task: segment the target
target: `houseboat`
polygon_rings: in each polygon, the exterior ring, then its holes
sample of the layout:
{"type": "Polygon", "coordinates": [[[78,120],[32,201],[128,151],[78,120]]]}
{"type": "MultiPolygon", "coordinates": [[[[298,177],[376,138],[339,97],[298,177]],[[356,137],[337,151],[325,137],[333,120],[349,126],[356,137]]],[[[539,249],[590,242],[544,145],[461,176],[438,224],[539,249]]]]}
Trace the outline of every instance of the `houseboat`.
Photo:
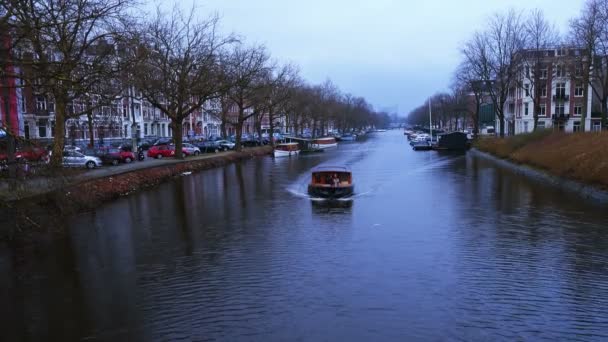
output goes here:
{"type": "Polygon", "coordinates": [[[470,143],[467,134],[463,132],[453,132],[449,133],[441,134],[438,137],[438,142],[433,148],[437,150],[456,151],[462,151],[466,150],[470,147],[470,143]]]}
{"type": "Polygon", "coordinates": [[[274,153],[274,157],[282,157],[287,156],[298,155],[300,152],[300,147],[298,143],[294,142],[289,142],[291,143],[284,143],[278,144],[275,146],[274,153]]]}
{"type": "Polygon", "coordinates": [[[311,148],[314,149],[326,149],[336,147],[338,145],[334,137],[325,137],[321,138],[313,139],[311,143],[311,148]]]}
{"type": "Polygon", "coordinates": [[[347,167],[343,166],[318,166],[312,170],[312,175],[310,184],[308,186],[308,192],[310,196],[326,198],[331,199],[349,197],[354,193],[354,187],[351,170],[347,167]]]}

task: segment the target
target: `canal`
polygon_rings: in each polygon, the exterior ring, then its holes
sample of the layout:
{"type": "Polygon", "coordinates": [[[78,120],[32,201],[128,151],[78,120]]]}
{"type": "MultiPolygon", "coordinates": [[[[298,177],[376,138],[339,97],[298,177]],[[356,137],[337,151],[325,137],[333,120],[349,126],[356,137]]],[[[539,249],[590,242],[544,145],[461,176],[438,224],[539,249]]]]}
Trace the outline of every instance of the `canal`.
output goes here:
{"type": "Polygon", "coordinates": [[[39,240],[36,246],[16,249],[0,246],[0,326],[4,341],[36,340],[149,341],[188,340],[304,341],[457,340],[475,341],[520,340],[608,340],[608,218],[606,207],[518,176],[480,157],[412,151],[400,130],[374,134],[362,142],[343,144],[336,151],[284,159],[261,158],[182,177],[151,190],[141,192],[77,216],[65,223],[66,236],[39,240]],[[321,201],[311,201],[305,194],[310,169],[320,163],[351,166],[356,184],[356,198],[330,205],[321,201]]]}

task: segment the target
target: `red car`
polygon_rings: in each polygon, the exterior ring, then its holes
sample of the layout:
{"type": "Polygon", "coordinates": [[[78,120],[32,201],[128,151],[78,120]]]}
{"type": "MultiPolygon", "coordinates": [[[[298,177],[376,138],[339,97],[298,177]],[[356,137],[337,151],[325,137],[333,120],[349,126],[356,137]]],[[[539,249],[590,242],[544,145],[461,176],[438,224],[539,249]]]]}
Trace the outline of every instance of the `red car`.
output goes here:
{"type": "MultiPolygon", "coordinates": [[[[164,157],[173,157],[175,154],[175,146],[173,145],[154,145],[148,149],[147,156],[151,158],[155,158],[160,159],[164,157]]],[[[184,148],[182,148],[182,152],[184,156],[188,156],[189,155],[188,151],[184,148]]]]}
{"type": "Polygon", "coordinates": [[[16,153],[16,159],[24,159],[28,161],[43,161],[47,159],[48,155],[47,151],[43,148],[32,146],[27,147],[19,148],[16,153]]]}
{"type": "MultiPolygon", "coordinates": [[[[26,160],[30,162],[39,161],[46,161],[48,158],[48,154],[46,150],[39,147],[30,146],[26,147],[18,148],[15,153],[15,160],[26,160]]],[[[7,161],[8,157],[7,152],[4,150],[0,152],[0,161],[7,161]]]]}
{"type": "Polygon", "coordinates": [[[149,148],[147,153],[147,157],[160,159],[164,157],[171,157],[175,155],[175,151],[174,146],[166,145],[156,145],[149,148]]]}
{"type": "Polygon", "coordinates": [[[116,165],[121,162],[125,163],[129,163],[135,160],[135,155],[133,152],[122,149],[114,148],[110,148],[103,153],[100,157],[103,163],[111,164],[116,165]]]}

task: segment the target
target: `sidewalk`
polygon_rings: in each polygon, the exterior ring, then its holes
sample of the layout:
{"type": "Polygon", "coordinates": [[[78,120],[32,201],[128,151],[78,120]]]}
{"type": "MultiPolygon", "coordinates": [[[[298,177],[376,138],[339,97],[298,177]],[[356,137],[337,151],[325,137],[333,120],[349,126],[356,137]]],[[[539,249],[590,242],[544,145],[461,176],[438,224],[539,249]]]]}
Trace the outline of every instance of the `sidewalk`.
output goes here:
{"type": "Polygon", "coordinates": [[[143,161],[135,161],[128,164],[121,164],[117,166],[105,166],[91,170],[87,170],[80,174],[73,176],[57,177],[53,178],[47,177],[41,177],[23,180],[0,180],[0,201],[13,201],[27,198],[59,190],[63,188],[98,179],[106,178],[136,171],[174,165],[191,163],[203,160],[209,160],[225,158],[227,156],[243,153],[259,154],[268,150],[268,154],[271,150],[267,145],[262,147],[245,148],[240,152],[232,151],[188,157],[182,160],[170,158],[156,159],[147,158],[143,161]]]}

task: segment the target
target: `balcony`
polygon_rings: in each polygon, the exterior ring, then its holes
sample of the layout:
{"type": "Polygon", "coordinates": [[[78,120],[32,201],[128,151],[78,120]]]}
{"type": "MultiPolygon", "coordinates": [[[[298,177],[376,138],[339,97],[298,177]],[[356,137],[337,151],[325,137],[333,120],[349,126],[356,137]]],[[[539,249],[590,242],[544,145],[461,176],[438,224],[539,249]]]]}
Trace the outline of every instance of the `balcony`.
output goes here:
{"type": "Polygon", "coordinates": [[[569,114],[553,114],[552,116],[552,120],[555,121],[559,122],[560,121],[565,121],[569,120],[570,116],[569,114]]]}
{"type": "Polygon", "coordinates": [[[563,94],[557,94],[553,95],[553,101],[561,101],[565,102],[569,101],[569,95],[563,94]]]}

